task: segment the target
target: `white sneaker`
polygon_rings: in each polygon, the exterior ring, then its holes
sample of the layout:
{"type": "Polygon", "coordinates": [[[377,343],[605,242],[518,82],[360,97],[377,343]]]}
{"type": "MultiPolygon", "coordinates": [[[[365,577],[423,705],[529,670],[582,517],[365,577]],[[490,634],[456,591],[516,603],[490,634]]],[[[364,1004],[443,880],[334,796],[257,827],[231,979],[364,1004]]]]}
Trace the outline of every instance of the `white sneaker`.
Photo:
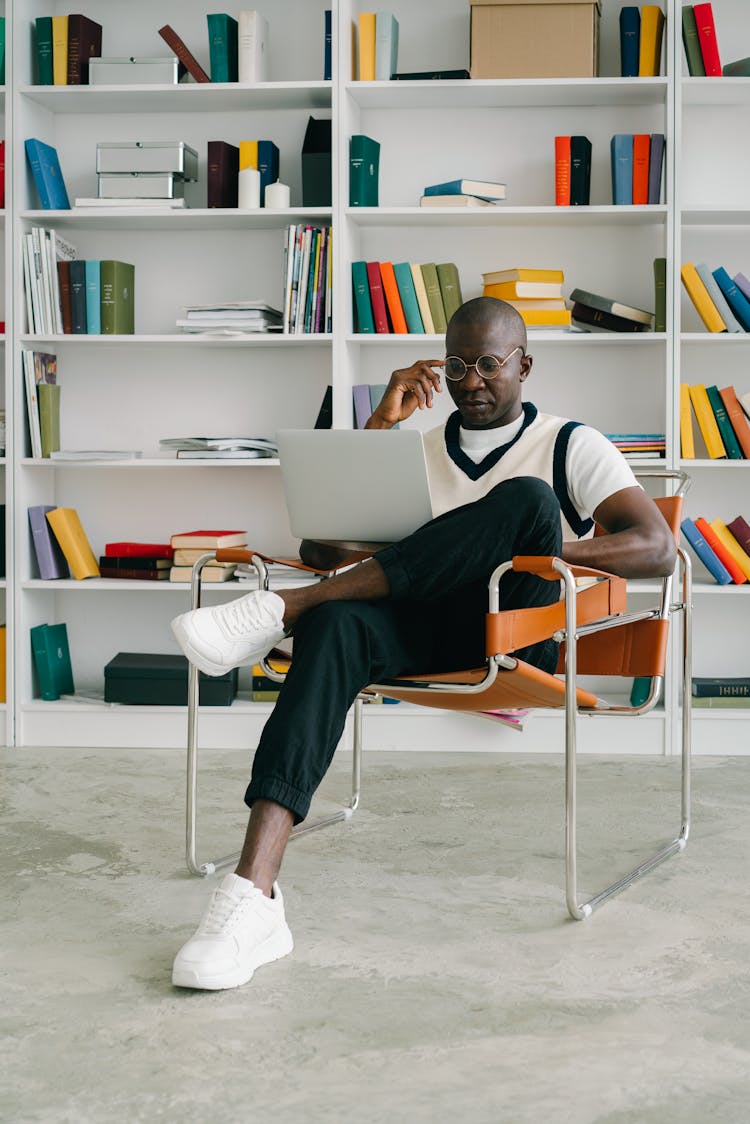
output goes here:
{"type": "Polygon", "coordinates": [[[200,608],[177,616],[171,623],[172,630],[183,652],[192,663],[209,676],[220,676],[237,666],[251,665],[266,655],[284,637],[283,616],[285,606],[282,598],[270,591],[257,590],[233,601],[213,607],[200,608]]]}
{"type": "Polygon", "coordinates": [[[257,967],[283,957],[293,949],[293,939],[285,919],[283,900],[278,884],[273,885],[273,898],[268,898],[251,881],[228,873],[214,892],[205,914],[195,934],[179,951],[174,961],[172,979],[174,986],[210,990],[235,988],[249,981],[257,967]]]}

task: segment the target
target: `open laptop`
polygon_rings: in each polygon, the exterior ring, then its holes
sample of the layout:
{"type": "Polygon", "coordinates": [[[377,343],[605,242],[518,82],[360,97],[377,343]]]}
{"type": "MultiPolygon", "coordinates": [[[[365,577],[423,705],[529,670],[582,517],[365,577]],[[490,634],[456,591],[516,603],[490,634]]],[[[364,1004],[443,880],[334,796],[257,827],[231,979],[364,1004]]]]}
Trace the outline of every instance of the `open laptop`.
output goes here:
{"type": "Polygon", "coordinates": [[[418,430],[289,430],[278,431],[277,438],[283,485],[292,533],[297,537],[355,546],[374,547],[398,541],[432,518],[432,511],[422,435],[418,430]]]}

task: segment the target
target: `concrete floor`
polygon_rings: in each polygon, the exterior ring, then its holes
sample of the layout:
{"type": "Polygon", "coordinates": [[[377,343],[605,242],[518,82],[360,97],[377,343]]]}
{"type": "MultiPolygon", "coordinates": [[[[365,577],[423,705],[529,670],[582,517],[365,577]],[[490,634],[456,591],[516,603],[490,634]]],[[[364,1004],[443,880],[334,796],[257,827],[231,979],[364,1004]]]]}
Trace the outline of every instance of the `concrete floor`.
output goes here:
{"type": "MultiPolygon", "coordinates": [[[[562,765],[558,758],[477,755],[371,754],[366,761],[363,806],[350,824],[294,842],[280,878],[297,947],[290,957],[261,969],[247,987],[226,993],[177,992],[170,984],[171,957],[196,924],[211,885],[182,871],[183,759],[175,751],[46,750],[5,750],[0,764],[3,908],[1,921],[3,1062],[0,1071],[0,1119],[11,1124],[114,1124],[138,1122],[453,1122],[483,1124],[744,1124],[750,1117],[750,891],[748,884],[750,759],[709,759],[696,763],[694,836],[686,851],[582,925],[565,920],[561,887],[562,765]]],[[[605,870],[596,852],[614,834],[628,839],[617,873],[676,825],[678,770],[671,760],[586,760],[582,764],[580,877],[590,891],[605,870]]],[[[203,834],[218,848],[232,848],[243,828],[244,755],[214,752],[204,755],[203,834]]],[[[345,793],[347,761],[342,757],[326,780],[319,806],[345,793]]]]}

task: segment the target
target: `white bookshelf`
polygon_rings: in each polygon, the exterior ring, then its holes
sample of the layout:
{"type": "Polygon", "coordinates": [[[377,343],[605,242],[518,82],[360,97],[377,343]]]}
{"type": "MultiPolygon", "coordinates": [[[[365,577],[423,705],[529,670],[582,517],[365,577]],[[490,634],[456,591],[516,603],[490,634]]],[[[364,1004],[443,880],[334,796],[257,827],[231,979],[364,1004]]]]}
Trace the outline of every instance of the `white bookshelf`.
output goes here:
{"type": "MultiPolygon", "coordinates": [[[[350,266],[353,260],[456,261],[465,298],[481,293],[481,272],[512,265],[563,267],[568,291],[577,285],[644,307],[653,307],[653,257],[666,255],[670,272],[667,333],[611,335],[539,331],[529,333],[534,365],[527,393],[542,409],[581,418],[604,430],[665,430],[669,467],[678,463],[677,392],[680,368],[695,372],[714,354],[748,390],[743,338],[710,339],[690,317],[679,289],[681,246],[748,245],[750,214],[742,197],[744,146],[735,144],[750,96],[750,82],[682,79],[679,7],[667,0],[666,76],[652,79],[619,79],[619,0],[602,0],[601,77],[593,79],[455,82],[359,82],[351,80],[350,25],[365,4],[359,0],[257,0],[270,25],[270,82],[259,84],[54,88],[35,85],[30,24],[39,15],[69,12],[63,0],[14,0],[8,18],[7,95],[0,102],[6,120],[8,199],[5,215],[5,391],[9,413],[7,471],[10,576],[1,586],[11,643],[5,737],[21,745],[112,746],[185,744],[185,712],[179,708],[109,706],[93,700],[44,702],[34,696],[27,631],[42,620],[67,622],[77,686],[86,695],[103,690],[103,665],[119,651],[175,651],[168,620],[188,602],[186,584],[97,580],[44,582],[35,577],[25,516],[30,503],[56,503],[77,508],[96,554],[112,539],[157,540],[198,525],[247,526],[253,546],[293,553],[277,462],[185,462],[160,456],[158,438],[190,433],[275,432],[280,426],[312,426],[327,383],[334,386],[334,425],[351,426],[351,385],[385,382],[393,369],[442,352],[439,336],[361,336],[353,331],[350,266]],[[116,257],[136,265],[136,334],[129,337],[28,335],[18,249],[22,232],[36,224],[58,228],[83,257],[116,257]],[[199,152],[199,184],[188,185],[189,208],[184,211],[39,212],[22,150],[28,135],[57,147],[70,198],[96,195],[94,161],[97,140],[184,140],[199,152]],[[281,302],[284,230],[290,222],[334,224],[334,326],[331,335],[200,338],[176,334],[173,322],[181,305],[251,296],[281,302]],[[282,180],[290,184],[293,206],[283,212],[208,210],[205,206],[206,143],[268,136],[280,146],[282,180]],[[62,444],[68,448],[138,448],[143,458],[119,462],[38,462],[29,457],[20,367],[23,348],[55,350],[62,390],[62,444]],[[664,132],[668,140],[664,203],[647,207],[611,206],[609,140],[614,132],[664,132]],[[301,208],[300,149],[309,115],[333,118],[333,195],[331,208],[301,208]],[[592,207],[555,208],[553,137],[582,131],[593,141],[592,207]],[[475,211],[421,209],[415,205],[424,185],[464,174],[508,182],[507,204],[475,211]],[[348,207],[348,141],[361,131],[381,142],[380,207],[348,207]],[[738,128],[710,137],[737,165],[732,195],[697,155],[710,119],[721,122],[727,114],[738,128]],[[323,82],[323,10],[334,12],[334,81],[323,82]]],[[[560,715],[535,716],[521,738],[490,723],[401,705],[367,707],[368,748],[550,749],[550,729],[562,730],[560,715]]],[[[205,6],[194,0],[168,0],[155,6],[100,0],[92,16],[104,25],[104,54],[167,54],[156,29],[169,22],[208,69],[205,6]]],[[[467,0],[392,0],[400,26],[399,70],[469,66],[469,17],[467,0]]],[[[745,589],[719,590],[697,575],[696,671],[710,675],[710,644],[721,647],[724,673],[740,658],[745,589]]],[[[205,711],[200,734],[206,746],[253,746],[270,707],[247,700],[247,670],[235,705],[205,711]]],[[[673,686],[665,704],[641,724],[637,752],[671,752],[678,700],[673,686]]],[[[706,504],[729,487],[740,501],[748,478],[739,470],[696,463],[694,497],[706,504]]],[[[633,751],[632,725],[613,719],[601,744],[601,724],[583,723],[583,750],[633,751]]],[[[742,716],[701,712],[699,748],[719,729],[727,749],[740,749],[742,716]]],[[[428,429],[450,412],[447,392],[428,417],[422,412],[409,423],[428,429]]],[[[732,30],[739,42],[742,0],[722,0],[714,7],[734,11],[732,30]]],[[[206,600],[238,595],[235,582],[204,587],[206,600]]]]}

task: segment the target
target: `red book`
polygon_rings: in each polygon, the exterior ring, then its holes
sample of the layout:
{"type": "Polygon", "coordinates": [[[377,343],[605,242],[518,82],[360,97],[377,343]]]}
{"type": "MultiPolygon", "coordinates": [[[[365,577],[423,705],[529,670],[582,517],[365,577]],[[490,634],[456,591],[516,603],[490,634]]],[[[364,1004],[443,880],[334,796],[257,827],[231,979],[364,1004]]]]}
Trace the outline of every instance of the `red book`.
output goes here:
{"type": "Polygon", "coordinates": [[[379,262],[367,262],[366,266],[374,321],[376,333],[388,334],[390,330],[386,308],[379,262]]]}
{"type": "Polygon", "coordinates": [[[743,584],[748,579],[734,558],[720,540],[710,525],[704,518],[695,519],[695,526],[703,535],[708,544],[729,572],[735,584],[743,584]]]}
{"type": "Polygon", "coordinates": [[[571,161],[571,136],[555,136],[555,204],[563,206],[570,205],[571,161]]]}
{"type": "Polygon", "coordinates": [[[706,76],[714,76],[721,77],[723,73],[719,52],[712,6],[710,2],[706,2],[693,5],[700,49],[704,64],[706,76]]]}
{"type": "Polygon", "coordinates": [[[159,29],[159,34],[172,50],[177,57],[183,64],[188,72],[198,83],[209,83],[211,79],[170,25],[165,25],[159,29]]]}
{"type": "Polygon", "coordinates": [[[634,134],[633,139],[633,165],[632,204],[648,204],[648,197],[649,164],[650,150],[650,134],[634,134]]]}
{"type": "Polygon", "coordinates": [[[168,544],[160,544],[125,541],[105,544],[105,556],[111,558],[120,557],[143,557],[172,559],[174,551],[172,546],[168,544]]]}
{"type": "Polygon", "coordinates": [[[381,280],[388,310],[393,328],[393,332],[399,334],[408,334],[408,330],[405,316],[392,263],[383,261],[380,265],[381,280]]]}
{"type": "Polygon", "coordinates": [[[733,386],[729,386],[718,391],[724,404],[729,420],[746,459],[750,459],[750,425],[739,401],[733,386]]]}
{"type": "Polygon", "coordinates": [[[93,57],[101,57],[102,43],[102,25],[83,15],[71,13],[68,17],[68,44],[67,81],[68,85],[89,84],[89,60],[93,57]]]}
{"type": "Polygon", "coordinates": [[[743,517],[739,516],[726,525],[742,547],[746,552],[750,552],[750,527],[743,517]]]}
{"type": "Polygon", "coordinates": [[[71,295],[70,272],[70,261],[66,260],[59,260],[57,263],[58,279],[63,330],[64,334],[72,334],[72,312],[71,295]]]}
{"type": "Polygon", "coordinates": [[[177,533],[170,536],[170,545],[174,548],[189,548],[196,549],[200,548],[208,550],[238,546],[245,546],[247,542],[247,532],[235,530],[196,530],[188,532],[177,533]]]}

